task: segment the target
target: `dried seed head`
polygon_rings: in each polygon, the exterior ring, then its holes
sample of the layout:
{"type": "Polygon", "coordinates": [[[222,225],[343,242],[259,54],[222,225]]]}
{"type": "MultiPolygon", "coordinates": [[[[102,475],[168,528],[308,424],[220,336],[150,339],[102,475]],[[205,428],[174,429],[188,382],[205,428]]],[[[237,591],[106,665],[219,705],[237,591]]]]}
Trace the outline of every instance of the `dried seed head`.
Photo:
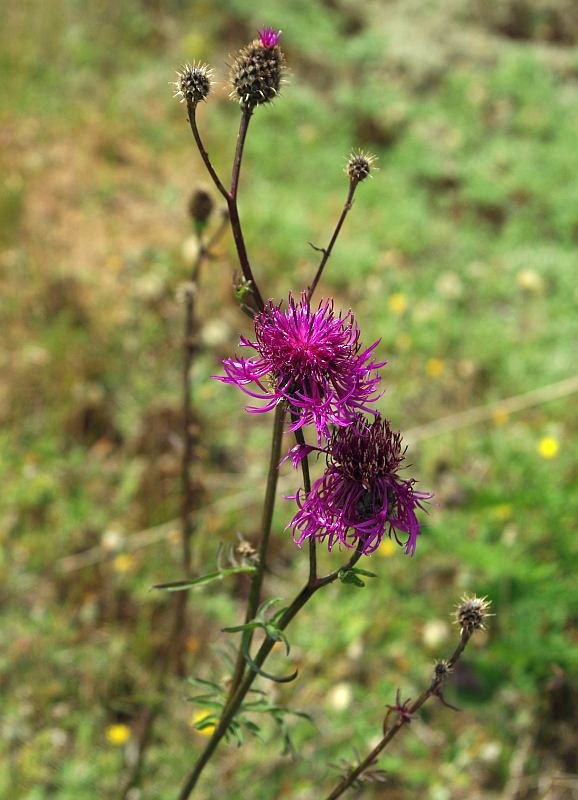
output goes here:
{"type": "Polygon", "coordinates": [[[352,182],[358,183],[370,176],[373,165],[376,161],[378,157],[360,150],[351,154],[346,165],[346,172],[352,182]]]}
{"type": "Polygon", "coordinates": [[[210,217],[214,207],[213,198],[209,192],[202,188],[197,188],[192,194],[190,198],[188,207],[189,213],[195,224],[201,229],[205,227],[210,217]]]}
{"type": "Polygon", "coordinates": [[[197,63],[193,62],[193,64],[186,63],[177,74],[177,81],[173,82],[175,89],[174,97],[181,97],[181,102],[196,103],[204,99],[209,95],[212,84],[212,70],[205,64],[197,63]]]}
{"type": "Polygon", "coordinates": [[[231,98],[236,100],[245,108],[251,109],[258,105],[270,102],[277,96],[285,69],[284,56],[278,45],[281,32],[276,32],[270,28],[264,28],[259,33],[259,38],[254,40],[237,54],[231,67],[230,78],[232,87],[231,98]]]}
{"type": "Polygon", "coordinates": [[[235,553],[241,560],[245,564],[256,565],[259,561],[259,557],[258,552],[250,542],[246,540],[241,540],[235,549],[235,553]]]}
{"type": "Polygon", "coordinates": [[[444,680],[448,674],[451,670],[448,662],[444,660],[439,660],[441,661],[436,662],[434,669],[435,676],[440,680],[444,680]]]}
{"type": "Polygon", "coordinates": [[[486,621],[489,616],[494,616],[488,613],[491,603],[485,598],[479,598],[475,596],[469,597],[464,595],[456,609],[455,616],[455,622],[459,624],[462,632],[470,635],[476,630],[484,630],[486,626],[486,621]]]}

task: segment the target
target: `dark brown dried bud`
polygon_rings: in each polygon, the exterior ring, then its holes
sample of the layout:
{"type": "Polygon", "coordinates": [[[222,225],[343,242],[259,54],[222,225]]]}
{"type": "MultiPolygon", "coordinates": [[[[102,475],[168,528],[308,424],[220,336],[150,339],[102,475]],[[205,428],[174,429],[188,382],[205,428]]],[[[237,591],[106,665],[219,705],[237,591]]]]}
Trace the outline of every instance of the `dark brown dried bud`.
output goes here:
{"type": "Polygon", "coordinates": [[[491,603],[485,598],[479,598],[475,596],[469,597],[464,595],[455,612],[455,622],[460,625],[462,633],[470,635],[476,630],[485,630],[487,617],[492,615],[488,613],[491,603]]]}
{"type": "Polygon", "coordinates": [[[351,181],[357,183],[362,181],[369,177],[374,163],[378,158],[373,155],[360,150],[352,153],[347,162],[346,171],[351,181]]]}
{"type": "Polygon", "coordinates": [[[173,82],[175,89],[175,97],[180,97],[182,102],[192,103],[195,104],[207,97],[210,92],[212,83],[212,71],[206,64],[196,63],[191,64],[185,64],[180,71],[177,71],[177,81],[173,82]]]}
{"type": "Polygon", "coordinates": [[[251,109],[259,105],[270,102],[277,96],[283,77],[285,69],[284,55],[277,44],[268,47],[260,37],[254,40],[237,54],[231,67],[230,78],[232,86],[231,98],[236,100],[245,108],[251,109]]]}
{"type": "Polygon", "coordinates": [[[188,207],[189,213],[196,225],[201,229],[205,227],[210,217],[214,207],[213,199],[210,193],[204,189],[200,188],[194,191],[190,198],[188,207]]]}
{"type": "Polygon", "coordinates": [[[450,671],[451,671],[448,662],[444,660],[439,660],[441,661],[436,662],[434,669],[435,676],[440,680],[444,680],[447,676],[450,671]]]}

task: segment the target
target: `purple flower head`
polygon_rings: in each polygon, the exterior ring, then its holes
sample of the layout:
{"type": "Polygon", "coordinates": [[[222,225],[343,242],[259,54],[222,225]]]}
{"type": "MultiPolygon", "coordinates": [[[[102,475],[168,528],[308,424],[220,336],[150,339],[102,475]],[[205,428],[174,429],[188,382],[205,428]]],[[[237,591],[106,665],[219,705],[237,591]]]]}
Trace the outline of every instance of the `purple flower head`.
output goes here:
{"type": "MultiPolygon", "coordinates": [[[[327,448],[321,451],[326,453],[327,468],[323,476],[314,483],[309,494],[303,497],[300,492],[295,496],[299,509],[290,525],[294,539],[299,546],[310,536],[322,541],[327,537],[329,551],[337,542],[349,549],[360,547],[365,556],[375,551],[385,535],[393,536],[400,545],[399,532],[406,533],[405,552],[413,556],[420,530],[415,512],[432,495],[414,490],[415,480],[402,478],[399,474],[405,455],[400,434],[392,431],[388,421],[378,416],[370,424],[361,414],[350,426],[335,431],[327,448]]],[[[308,450],[302,446],[292,457],[293,462],[305,456],[308,450]]]]}
{"type": "Polygon", "coordinates": [[[267,402],[261,407],[248,406],[247,410],[253,413],[270,412],[281,400],[287,403],[291,417],[291,431],[308,424],[315,424],[319,444],[330,437],[329,425],[348,426],[360,411],[372,412],[368,405],[378,399],[377,387],[380,379],[376,371],[386,363],[373,360],[372,354],[379,341],[362,351],[359,330],[350,310],[345,316],[334,314],[333,301],[322,301],[314,312],[304,292],[299,303],[290,295],[286,310],[270,301],[264,310],[254,317],[255,342],[241,337],[240,346],[255,349],[256,355],[223,360],[226,376],[218,380],[235,385],[254,398],[267,402]],[[256,384],[256,389],[249,388],[249,384],[256,384]]]}
{"type": "Polygon", "coordinates": [[[270,49],[277,46],[281,35],[282,31],[280,30],[276,32],[271,26],[266,26],[258,31],[261,44],[266,48],[270,49]]]}

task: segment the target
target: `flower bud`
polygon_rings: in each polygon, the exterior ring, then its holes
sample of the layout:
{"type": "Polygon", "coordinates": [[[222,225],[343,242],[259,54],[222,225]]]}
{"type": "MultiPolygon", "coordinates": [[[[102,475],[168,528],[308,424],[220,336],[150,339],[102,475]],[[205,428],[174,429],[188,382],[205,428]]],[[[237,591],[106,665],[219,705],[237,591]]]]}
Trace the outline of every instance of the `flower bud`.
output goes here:
{"type": "Polygon", "coordinates": [[[488,616],[492,616],[488,613],[491,604],[486,598],[468,597],[464,595],[455,612],[455,622],[460,625],[462,634],[470,635],[476,630],[484,630],[486,626],[485,623],[488,616]]]}
{"type": "Polygon", "coordinates": [[[187,63],[177,72],[178,80],[172,83],[175,87],[175,97],[180,97],[182,102],[195,104],[204,99],[209,95],[212,83],[212,71],[206,64],[196,63],[191,64],[187,63]]]}
{"type": "Polygon", "coordinates": [[[369,177],[373,165],[378,158],[373,155],[360,150],[352,153],[348,160],[346,167],[346,171],[351,181],[357,183],[362,181],[369,177]]]}
{"type": "Polygon", "coordinates": [[[278,45],[281,30],[276,33],[272,28],[267,27],[259,31],[259,37],[241,50],[235,58],[231,67],[230,76],[232,87],[231,98],[238,100],[242,107],[252,109],[256,106],[270,102],[277,96],[285,69],[284,62],[284,56],[278,45]]]}
{"type": "Polygon", "coordinates": [[[189,213],[197,229],[203,230],[206,226],[214,207],[213,199],[209,192],[202,188],[198,188],[191,195],[188,206],[189,213]]]}
{"type": "Polygon", "coordinates": [[[451,669],[447,661],[441,660],[435,663],[434,672],[435,676],[438,680],[443,681],[447,676],[451,669]]]}

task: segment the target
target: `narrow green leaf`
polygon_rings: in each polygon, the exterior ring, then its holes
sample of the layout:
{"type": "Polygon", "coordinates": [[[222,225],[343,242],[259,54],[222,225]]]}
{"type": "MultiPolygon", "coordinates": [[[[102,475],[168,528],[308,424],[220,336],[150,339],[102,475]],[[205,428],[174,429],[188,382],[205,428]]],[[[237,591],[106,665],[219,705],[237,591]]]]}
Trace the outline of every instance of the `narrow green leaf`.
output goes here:
{"type": "Polygon", "coordinates": [[[288,607],[284,607],[280,609],[267,621],[271,624],[277,625],[281,618],[287,610],[288,607]]]}
{"type": "Polygon", "coordinates": [[[209,687],[222,694],[224,693],[223,687],[212,681],[195,676],[189,678],[189,682],[194,685],[198,684],[209,687]]]}
{"type": "Polygon", "coordinates": [[[341,582],[344,583],[351,584],[355,585],[359,587],[364,587],[365,583],[356,575],[353,572],[349,571],[343,574],[340,578],[341,582]]]}
{"type": "Polygon", "coordinates": [[[242,640],[242,651],[246,662],[253,671],[260,676],[278,683],[287,683],[295,680],[298,674],[298,670],[286,676],[275,676],[262,670],[253,660],[249,652],[249,641],[248,632],[244,632],[242,640]]]}
{"type": "Polygon", "coordinates": [[[290,653],[290,645],[288,640],[286,636],[280,629],[273,625],[268,622],[265,626],[265,630],[269,639],[276,642],[281,641],[285,644],[286,650],[286,654],[289,655],[290,653]]]}
{"type": "Polygon", "coordinates": [[[224,578],[236,574],[251,574],[256,572],[256,567],[252,566],[240,566],[209,573],[194,579],[157,584],[152,587],[153,589],[171,591],[182,591],[191,588],[204,585],[224,578]]]}
{"type": "Polygon", "coordinates": [[[264,614],[274,605],[284,599],[280,597],[273,597],[263,602],[260,606],[255,617],[260,619],[264,618],[264,614]]]}
{"type": "Polygon", "coordinates": [[[267,635],[269,639],[276,642],[281,641],[281,637],[280,632],[275,626],[267,623],[264,627],[267,635]]]}
{"type": "Polygon", "coordinates": [[[378,576],[377,574],[364,569],[359,568],[355,567],[351,567],[349,571],[355,574],[362,575],[368,577],[373,577],[377,578],[378,576]]]}
{"type": "Polygon", "coordinates": [[[187,699],[192,702],[201,702],[208,701],[212,700],[214,703],[218,704],[222,701],[216,693],[205,693],[207,694],[202,694],[190,696],[187,699]]]}
{"type": "Polygon", "coordinates": [[[223,703],[217,700],[213,699],[198,697],[189,697],[188,700],[196,705],[204,708],[221,709],[223,705],[223,703]]]}
{"type": "Polygon", "coordinates": [[[227,627],[220,630],[223,632],[227,632],[232,633],[250,631],[254,630],[257,628],[264,628],[265,626],[263,622],[257,621],[252,621],[242,625],[227,627]]]}

